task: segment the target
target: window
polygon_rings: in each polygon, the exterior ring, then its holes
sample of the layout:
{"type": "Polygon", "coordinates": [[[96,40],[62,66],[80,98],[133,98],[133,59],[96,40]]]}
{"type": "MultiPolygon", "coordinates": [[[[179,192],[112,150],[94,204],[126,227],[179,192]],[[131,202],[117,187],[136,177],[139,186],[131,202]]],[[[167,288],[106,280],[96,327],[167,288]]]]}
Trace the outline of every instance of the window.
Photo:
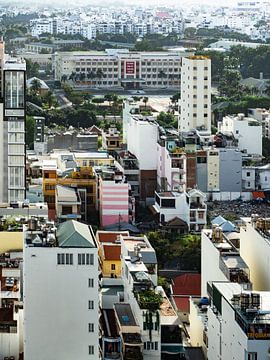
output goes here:
{"type": "Polygon", "coordinates": [[[93,265],[94,263],[94,254],[78,254],[78,265],[93,265]]]}
{"type": "Polygon", "coordinates": [[[204,113],[204,118],[208,117],[208,114],[206,113],[204,113]]]}
{"type": "Polygon", "coordinates": [[[93,300],[89,300],[88,303],[88,309],[93,310],[94,308],[94,301],[93,300]]]}
{"type": "Polygon", "coordinates": [[[88,281],[88,287],[93,288],[94,286],[94,279],[93,278],[89,278],[88,281]]]}
{"type": "Polygon", "coordinates": [[[115,270],[115,264],[111,264],[111,270],[115,270]]]}
{"type": "Polygon", "coordinates": [[[57,264],[60,265],[73,265],[73,254],[67,254],[61,253],[63,254],[57,254],[57,264]]]}
{"type": "Polygon", "coordinates": [[[89,345],[89,355],[94,355],[94,346],[93,345],[89,345]]]}
{"type": "Polygon", "coordinates": [[[236,134],[239,134],[239,130],[236,130],[236,134]]]}
{"type": "Polygon", "coordinates": [[[88,331],[90,332],[94,332],[94,323],[89,323],[88,326],[88,331]]]}
{"type": "Polygon", "coordinates": [[[154,342],[155,350],[158,350],[158,342],[154,342]]]}
{"type": "Polygon", "coordinates": [[[247,172],[246,176],[249,177],[250,177],[250,172],[247,172]]]}
{"type": "Polygon", "coordinates": [[[248,355],[247,359],[250,360],[257,360],[257,352],[249,352],[248,355]]]}

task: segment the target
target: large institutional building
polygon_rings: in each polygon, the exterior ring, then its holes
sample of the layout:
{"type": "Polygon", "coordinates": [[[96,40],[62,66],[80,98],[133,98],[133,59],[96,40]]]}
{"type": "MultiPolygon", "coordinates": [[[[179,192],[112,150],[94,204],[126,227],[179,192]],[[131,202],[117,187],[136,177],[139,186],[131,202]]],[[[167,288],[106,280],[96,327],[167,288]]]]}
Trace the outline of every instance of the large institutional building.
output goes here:
{"type": "Polygon", "coordinates": [[[180,51],[174,52],[129,52],[128,50],[110,49],[103,52],[60,52],[55,54],[53,58],[53,62],[55,74],[55,80],[71,79],[78,84],[102,87],[123,87],[127,89],[148,88],[163,88],[167,87],[179,89],[180,84],[181,64],[181,60],[185,53],[180,51]]]}
{"type": "Polygon", "coordinates": [[[23,59],[17,58],[12,58],[5,54],[5,49],[4,42],[0,41],[0,75],[1,91],[0,110],[0,171],[1,175],[0,182],[0,202],[24,201],[25,197],[25,79],[26,65],[23,59]]]}

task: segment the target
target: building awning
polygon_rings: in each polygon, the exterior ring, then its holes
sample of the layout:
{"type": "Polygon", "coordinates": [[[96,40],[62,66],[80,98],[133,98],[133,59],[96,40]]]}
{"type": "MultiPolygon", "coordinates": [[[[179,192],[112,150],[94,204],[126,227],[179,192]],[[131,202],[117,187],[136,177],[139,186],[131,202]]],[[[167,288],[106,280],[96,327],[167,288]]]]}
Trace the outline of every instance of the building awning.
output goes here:
{"type": "Polygon", "coordinates": [[[145,83],[145,80],[144,79],[130,78],[124,78],[120,79],[121,82],[126,83],[145,83]]]}
{"type": "Polygon", "coordinates": [[[253,195],[253,199],[258,199],[256,200],[260,199],[264,199],[265,197],[265,195],[263,191],[253,191],[252,194],[253,195]]]}

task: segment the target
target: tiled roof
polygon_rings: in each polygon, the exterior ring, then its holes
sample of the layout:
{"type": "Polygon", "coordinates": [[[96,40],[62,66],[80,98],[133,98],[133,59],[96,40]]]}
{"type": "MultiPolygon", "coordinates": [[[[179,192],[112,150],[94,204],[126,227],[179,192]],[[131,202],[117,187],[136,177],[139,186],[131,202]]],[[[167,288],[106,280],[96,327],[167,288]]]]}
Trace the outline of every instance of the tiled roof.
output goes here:
{"type": "Polygon", "coordinates": [[[103,249],[104,257],[105,260],[120,260],[121,252],[121,246],[119,245],[103,245],[103,249]]]}
{"type": "Polygon", "coordinates": [[[102,243],[114,243],[120,235],[125,236],[129,236],[129,232],[128,231],[122,232],[109,232],[98,231],[96,235],[96,237],[98,237],[99,242],[102,243]]]}
{"type": "Polygon", "coordinates": [[[180,275],[174,278],[172,287],[174,296],[175,295],[186,295],[190,296],[191,295],[200,296],[201,288],[201,276],[200,274],[188,273],[189,274],[180,275]]]}
{"type": "Polygon", "coordinates": [[[185,313],[189,313],[190,308],[189,305],[189,297],[180,297],[174,296],[173,299],[175,303],[178,310],[185,313]]]}

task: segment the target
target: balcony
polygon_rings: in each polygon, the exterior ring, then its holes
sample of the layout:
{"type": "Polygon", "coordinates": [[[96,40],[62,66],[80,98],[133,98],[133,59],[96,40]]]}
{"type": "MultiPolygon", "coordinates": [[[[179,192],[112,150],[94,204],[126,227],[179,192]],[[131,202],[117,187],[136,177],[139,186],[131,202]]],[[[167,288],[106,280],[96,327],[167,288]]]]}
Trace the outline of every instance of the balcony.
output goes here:
{"type": "Polygon", "coordinates": [[[199,202],[191,202],[190,204],[190,208],[193,209],[206,209],[206,205],[199,202]]]}

